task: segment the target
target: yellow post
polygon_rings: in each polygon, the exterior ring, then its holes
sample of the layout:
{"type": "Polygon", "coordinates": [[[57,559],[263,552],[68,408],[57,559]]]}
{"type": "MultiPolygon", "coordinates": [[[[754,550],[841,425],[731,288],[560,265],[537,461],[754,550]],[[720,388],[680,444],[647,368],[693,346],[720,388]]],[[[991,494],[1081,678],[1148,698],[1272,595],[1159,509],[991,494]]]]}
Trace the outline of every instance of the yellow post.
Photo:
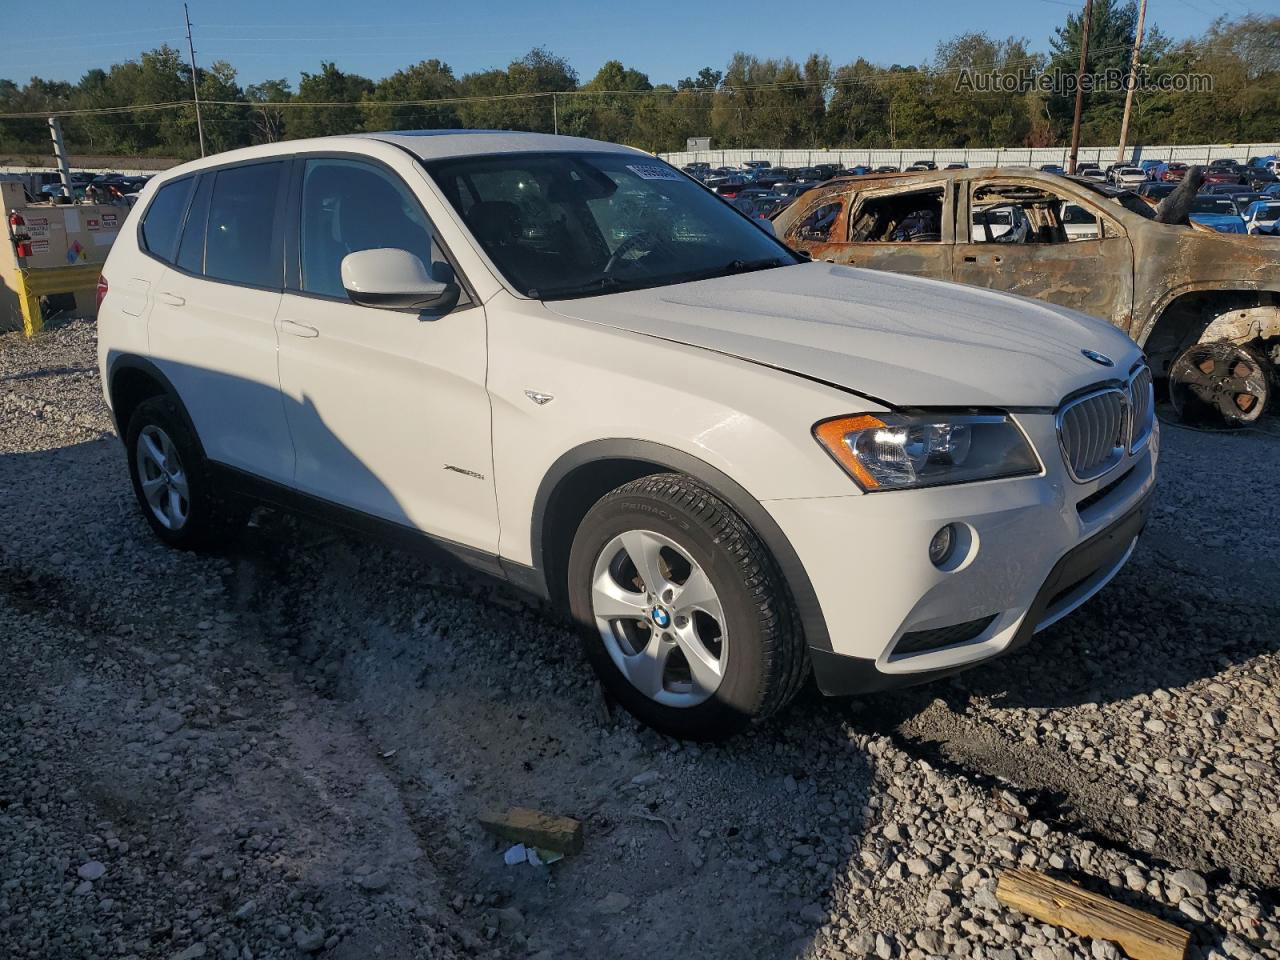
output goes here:
{"type": "Polygon", "coordinates": [[[17,293],[19,300],[23,323],[24,336],[30,338],[43,330],[43,318],[40,303],[39,295],[33,292],[27,281],[27,272],[21,269],[17,273],[17,293]]]}

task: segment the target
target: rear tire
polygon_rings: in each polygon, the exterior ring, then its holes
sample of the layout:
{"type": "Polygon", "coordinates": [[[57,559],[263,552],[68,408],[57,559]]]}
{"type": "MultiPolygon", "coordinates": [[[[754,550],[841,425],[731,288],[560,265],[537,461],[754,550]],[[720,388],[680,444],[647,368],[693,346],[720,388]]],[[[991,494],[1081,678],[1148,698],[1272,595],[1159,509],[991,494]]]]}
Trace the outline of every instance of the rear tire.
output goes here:
{"type": "Polygon", "coordinates": [[[140,509],[156,536],[171,547],[201,552],[218,552],[233,541],[247,520],[249,509],[247,503],[218,491],[195,435],[187,426],[176,402],[168,396],[156,396],[140,403],[130,418],[126,433],[126,447],[131,481],[140,509]]]}
{"type": "Polygon", "coordinates": [[[782,575],[761,540],[729,505],[694,480],[678,474],[661,474],[637,479],[604,496],[588,511],[575,536],[568,563],[568,592],[571,612],[582,639],[586,656],[609,694],[646,725],[676,738],[707,741],[724,739],[778,712],[792,700],[808,676],[809,668],[801,627],[782,575]]]}

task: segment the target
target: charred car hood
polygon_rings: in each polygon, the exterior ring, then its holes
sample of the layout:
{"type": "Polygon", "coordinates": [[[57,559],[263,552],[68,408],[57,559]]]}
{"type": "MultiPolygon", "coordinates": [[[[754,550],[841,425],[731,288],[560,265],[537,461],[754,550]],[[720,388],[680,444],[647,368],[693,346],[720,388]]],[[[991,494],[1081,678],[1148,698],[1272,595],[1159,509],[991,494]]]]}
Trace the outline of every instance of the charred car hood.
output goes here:
{"type": "Polygon", "coordinates": [[[1074,390],[1125,375],[1142,353],[1123,332],[1102,321],[1040,301],[956,284],[823,263],[809,263],[702,281],[596,297],[547,303],[548,308],[569,317],[715,351],[820,380],[895,406],[1053,407],[1074,390]],[[1083,348],[1099,352],[1114,360],[1114,367],[1104,367],[1082,354],[1083,348]]]}

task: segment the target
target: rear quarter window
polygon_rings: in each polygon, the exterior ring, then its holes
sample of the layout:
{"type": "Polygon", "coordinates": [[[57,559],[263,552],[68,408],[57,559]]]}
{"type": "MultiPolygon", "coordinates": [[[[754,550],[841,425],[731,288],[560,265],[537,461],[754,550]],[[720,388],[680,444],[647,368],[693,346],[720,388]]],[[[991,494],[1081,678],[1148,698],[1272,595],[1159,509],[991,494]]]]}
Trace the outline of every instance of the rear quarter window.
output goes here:
{"type": "Polygon", "coordinates": [[[151,254],[166,261],[173,261],[178,236],[194,179],[189,177],[161,186],[145,212],[140,229],[143,246],[151,254]]]}

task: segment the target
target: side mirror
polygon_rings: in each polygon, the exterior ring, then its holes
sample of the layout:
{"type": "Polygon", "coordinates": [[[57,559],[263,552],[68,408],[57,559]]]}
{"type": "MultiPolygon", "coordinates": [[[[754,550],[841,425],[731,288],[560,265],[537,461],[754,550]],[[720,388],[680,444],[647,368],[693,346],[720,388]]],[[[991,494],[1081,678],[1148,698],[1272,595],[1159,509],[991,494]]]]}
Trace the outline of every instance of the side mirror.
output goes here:
{"type": "Polygon", "coordinates": [[[446,308],[455,303],[459,295],[459,286],[455,283],[434,280],[420,258],[406,250],[398,248],[374,248],[349,254],[342,259],[340,270],[342,283],[352,302],[364,306],[392,309],[411,309],[422,310],[446,308]]]}

